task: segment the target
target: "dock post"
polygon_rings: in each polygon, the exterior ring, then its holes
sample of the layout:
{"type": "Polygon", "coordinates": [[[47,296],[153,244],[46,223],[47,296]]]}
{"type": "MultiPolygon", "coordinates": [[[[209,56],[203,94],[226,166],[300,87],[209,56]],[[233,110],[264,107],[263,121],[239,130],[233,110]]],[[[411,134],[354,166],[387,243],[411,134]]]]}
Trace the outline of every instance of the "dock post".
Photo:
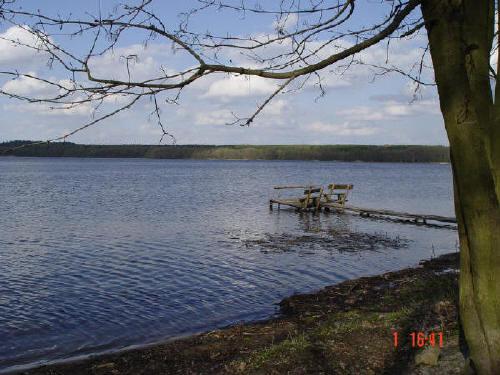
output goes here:
{"type": "Polygon", "coordinates": [[[273,209],[273,203],[271,199],[269,202],[269,208],[271,212],[273,209]]]}

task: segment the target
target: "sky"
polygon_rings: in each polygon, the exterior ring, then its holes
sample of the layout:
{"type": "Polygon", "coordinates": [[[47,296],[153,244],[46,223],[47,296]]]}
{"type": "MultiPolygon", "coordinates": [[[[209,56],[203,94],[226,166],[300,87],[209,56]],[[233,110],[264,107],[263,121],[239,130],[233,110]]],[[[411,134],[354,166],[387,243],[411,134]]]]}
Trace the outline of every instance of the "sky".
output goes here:
{"type": "MultiPolygon", "coordinates": [[[[164,96],[160,102],[162,120],[168,132],[175,136],[177,144],[415,144],[446,145],[447,141],[435,86],[425,86],[415,95],[415,83],[398,73],[375,77],[373,69],[366,66],[353,66],[346,70],[339,66],[321,70],[322,84],[325,91],[323,97],[314,78],[302,86],[297,84],[277,95],[249,127],[227,125],[234,120],[233,112],[242,117],[249,116],[277,88],[277,82],[260,78],[221,74],[205,78],[183,90],[178,104],[167,104],[164,96]]],[[[91,106],[85,105],[72,110],[60,111],[51,110],[47,105],[26,103],[0,96],[0,142],[19,139],[43,140],[60,136],[92,120],[93,111],[91,106]]],[[[112,53],[108,53],[91,61],[91,66],[100,77],[124,78],[128,75],[125,56],[138,56],[128,63],[133,79],[145,79],[160,72],[161,68],[173,71],[194,64],[186,54],[174,51],[170,42],[157,38],[144,45],[145,35],[137,32],[125,33],[112,53]]],[[[92,144],[158,144],[162,133],[152,113],[153,106],[150,100],[144,99],[132,108],[83,131],[68,139],[73,142],[92,144]]],[[[30,40],[19,27],[3,22],[0,26],[0,71],[18,71],[63,82],[68,79],[68,73],[56,65],[48,69],[46,57],[27,48],[16,47],[4,39],[30,40]]],[[[237,35],[263,35],[275,32],[276,20],[271,17],[243,16],[234,12],[208,11],[192,19],[190,25],[194,30],[237,35]]],[[[424,32],[407,41],[392,41],[387,55],[386,42],[368,49],[355,57],[369,64],[384,64],[406,68],[412,66],[419,58],[427,42],[424,32]]],[[[49,0],[43,2],[42,12],[53,15],[59,14],[83,17],[112,11],[114,5],[111,0],[92,0],[85,2],[49,0]]],[[[155,1],[151,9],[169,26],[178,26],[180,13],[196,5],[195,1],[155,1]]],[[[358,27],[376,22],[384,14],[379,2],[367,0],[358,2],[350,27],[358,27]]],[[[38,82],[25,78],[13,80],[0,75],[0,87],[6,91],[37,96],[48,93],[47,88],[38,82]]],[[[53,34],[53,40],[78,53],[88,48],[90,40],[85,37],[68,40],[53,34]]],[[[231,51],[220,58],[237,65],[252,65],[247,57],[231,51]]],[[[41,9],[40,1],[18,0],[17,4],[25,9],[41,9]]],[[[303,21],[298,17],[290,18],[283,26],[291,29],[303,21]]],[[[121,98],[117,98],[114,103],[105,103],[102,111],[119,104],[121,98]]],[[[432,71],[426,78],[432,82],[432,71]]],[[[346,39],[339,44],[350,45],[346,39]]],[[[164,143],[169,144],[171,139],[164,139],[164,143]]]]}

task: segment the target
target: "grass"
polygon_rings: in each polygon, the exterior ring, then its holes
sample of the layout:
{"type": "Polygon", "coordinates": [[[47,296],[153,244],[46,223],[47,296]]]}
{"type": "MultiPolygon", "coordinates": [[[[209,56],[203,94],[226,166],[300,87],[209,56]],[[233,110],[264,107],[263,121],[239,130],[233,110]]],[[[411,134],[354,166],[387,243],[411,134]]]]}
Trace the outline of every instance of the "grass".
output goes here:
{"type": "Polygon", "coordinates": [[[257,369],[261,368],[265,365],[272,363],[275,366],[281,366],[290,364],[292,362],[296,362],[310,356],[309,352],[312,346],[312,345],[308,337],[304,334],[300,334],[296,336],[285,340],[279,343],[255,352],[249,360],[249,369],[257,369]]]}

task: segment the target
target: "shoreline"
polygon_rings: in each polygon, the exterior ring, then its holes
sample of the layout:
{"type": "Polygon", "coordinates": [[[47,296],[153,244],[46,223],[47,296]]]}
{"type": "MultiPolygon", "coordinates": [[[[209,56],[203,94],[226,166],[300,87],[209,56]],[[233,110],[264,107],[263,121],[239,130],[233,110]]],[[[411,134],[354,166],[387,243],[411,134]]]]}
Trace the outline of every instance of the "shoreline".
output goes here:
{"type": "Polygon", "coordinates": [[[451,165],[451,162],[447,161],[393,161],[359,160],[353,160],[331,159],[326,160],[316,159],[279,159],[251,158],[170,158],[155,158],[144,156],[140,156],[136,157],[132,156],[82,156],[64,155],[60,156],[48,155],[4,155],[0,154],[0,159],[53,159],[93,159],[110,160],[114,159],[121,160],[151,160],[160,161],[164,160],[171,161],[179,161],[183,160],[188,161],[254,161],[277,162],[307,162],[340,163],[358,163],[362,164],[366,163],[389,164],[426,164],[451,165]]]}
{"type": "Polygon", "coordinates": [[[381,161],[359,160],[352,160],[352,161],[337,159],[328,160],[312,159],[251,159],[237,158],[233,159],[219,158],[153,158],[145,156],[134,157],[121,156],[123,157],[108,156],[74,156],[70,155],[66,156],[40,155],[0,155],[0,160],[5,159],[59,159],[63,160],[67,159],[86,160],[136,160],[159,161],[201,161],[234,162],[288,162],[331,163],[341,163],[350,164],[354,163],[359,164],[381,164],[385,165],[396,164],[409,164],[416,165],[420,164],[431,165],[451,165],[450,161],[381,161]]]}
{"type": "Polygon", "coordinates": [[[90,157],[123,158],[172,159],[213,160],[292,160],[362,162],[430,163],[449,162],[449,150],[448,146],[432,145],[191,145],[92,145],[58,142],[47,144],[43,144],[30,141],[14,141],[0,143],[0,156],[64,157],[90,157]]]}
{"type": "Polygon", "coordinates": [[[291,373],[296,374],[319,373],[339,374],[350,373],[409,373],[420,374],[419,358],[437,350],[440,359],[437,365],[429,368],[440,373],[455,373],[463,359],[458,350],[457,298],[458,253],[451,253],[421,263],[418,267],[347,281],[310,293],[291,296],[280,301],[280,315],[269,319],[230,326],[212,331],[132,348],[121,349],[111,353],[89,356],[23,370],[13,370],[10,374],[44,375],[95,374],[237,374],[291,373]],[[409,332],[439,332],[443,333],[444,348],[413,348],[408,337],[409,332]],[[394,348],[393,333],[397,331],[401,341],[394,348]]]}

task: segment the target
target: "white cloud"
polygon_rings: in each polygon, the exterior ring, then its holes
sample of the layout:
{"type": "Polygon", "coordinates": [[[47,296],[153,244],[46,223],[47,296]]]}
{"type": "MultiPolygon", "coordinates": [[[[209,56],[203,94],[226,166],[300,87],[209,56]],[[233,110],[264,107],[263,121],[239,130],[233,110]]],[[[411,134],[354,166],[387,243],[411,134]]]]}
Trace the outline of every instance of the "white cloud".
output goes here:
{"type": "Polygon", "coordinates": [[[305,130],[312,132],[319,133],[325,135],[348,136],[367,136],[375,134],[377,132],[377,128],[370,126],[361,126],[357,124],[353,124],[347,121],[339,124],[322,122],[323,121],[315,121],[305,126],[305,130]]]}
{"type": "Polygon", "coordinates": [[[68,108],[52,108],[50,104],[44,103],[35,103],[20,102],[16,103],[4,104],[3,109],[7,111],[13,111],[22,113],[27,114],[29,113],[37,115],[50,116],[90,116],[92,112],[92,107],[87,103],[82,104],[68,108]]]}
{"type": "Polygon", "coordinates": [[[196,113],[194,122],[198,125],[221,125],[229,123],[235,120],[235,118],[230,110],[224,109],[219,110],[207,111],[200,111],[196,113]]]}
{"type": "Polygon", "coordinates": [[[160,70],[159,65],[152,56],[150,50],[138,45],[133,45],[125,48],[119,48],[102,56],[90,59],[89,66],[93,75],[100,78],[103,77],[109,79],[123,80],[127,81],[129,77],[128,75],[130,71],[130,81],[150,79],[154,76],[157,76],[160,70]],[[127,70],[128,63],[128,72],[127,70]]]}
{"type": "Polygon", "coordinates": [[[95,77],[128,81],[130,76],[130,81],[142,81],[174,74],[179,72],[178,68],[185,69],[192,59],[186,61],[186,52],[174,52],[169,45],[162,43],[153,43],[146,46],[139,44],[134,44],[122,47],[118,47],[108,52],[102,56],[92,58],[89,62],[89,66],[92,73],[95,77]]]}
{"type": "Polygon", "coordinates": [[[42,46],[39,39],[29,31],[28,26],[12,26],[2,33],[0,33],[0,64],[8,64],[17,68],[20,65],[40,65],[40,55],[44,52],[39,52],[34,49],[42,46]]]}
{"type": "MultiPolygon", "coordinates": [[[[37,79],[37,74],[34,72],[29,72],[27,75],[35,77],[33,78],[24,75],[15,79],[8,81],[2,86],[2,90],[7,93],[31,98],[48,99],[52,98],[65,91],[65,90],[37,79]]],[[[67,108],[54,109],[53,107],[61,107],[55,104],[45,103],[39,102],[35,103],[31,103],[24,101],[8,103],[4,105],[4,109],[24,113],[30,113],[47,116],[62,116],[87,115],[91,114],[92,108],[89,103],[85,103],[67,108]]],[[[61,80],[57,81],[54,77],[47,79],[56,83],[65,88],[72,89],[72,83],[68,80],[61,80]]],[[[83,96],[73,96],[71,100],[75,101],[83,99],[83,96]]]]}
{"type": "Polygon", "coordinates": [[[371,107],[367,106],[357,106],[355,107],[338,111],[337,114],[338,115],[345,118],[350,120],[363,121],[377,121],[385,119],[383,111],[379,111],[375,110],[371,107]]]}
{"type": "Polygon", "coordinates": [[[263,114],[275,116],[281,115],[287,107],[288,105],[287,101],[282,99],[276,99],[274,100],[273,100],[268,104],[264,107],[263,114]]]}
{"type": "MultiPolygon", "coordinates": [[[[8,81],[2,86],[2,90],[8,93],[33,97],[54,94],[58,92],[54,88],[54,87],[35,78],[31,78],[26,76],[19,76],[21,77],[8,81]]],[[[36,72],[30,72],[27,74],[36,77],[36,72]]]]}
{"type": "Polygon", "coordinates": [[[389,103],[384,109],[385,113],[389,116],[395,116],[393,117],[402,116],[406,116],[411,114],[412,112],[412,108],[408,105],[404,105],[397,103],[389,103]]]}
{"type": "Polygon", "coordinates": [[[355,121],[371,121],[396,120],[403,117],[416,116],[426,114],[439,114],[439,108],[437,100],[433,99],[428,99],[426,100],[418,100],[412,103],[403,103],[393,100],[389,100],[380,105],[375,108],[371,106],[358,106],[351,108],[338,111],[336,114],[348,120],[355,121]]]}
{"type": "Polygon", "coordinates": [[[239,97],[246,97],[260,95],[270,94],[276,90],[277,86],[271,81],[267,79],[259,77],[251,77],[231,75],[228,77],[223,77],[210,84],[206,93],[202,95],[202,97],[211,98],[226,98],[224,99],[239,97]]]}

